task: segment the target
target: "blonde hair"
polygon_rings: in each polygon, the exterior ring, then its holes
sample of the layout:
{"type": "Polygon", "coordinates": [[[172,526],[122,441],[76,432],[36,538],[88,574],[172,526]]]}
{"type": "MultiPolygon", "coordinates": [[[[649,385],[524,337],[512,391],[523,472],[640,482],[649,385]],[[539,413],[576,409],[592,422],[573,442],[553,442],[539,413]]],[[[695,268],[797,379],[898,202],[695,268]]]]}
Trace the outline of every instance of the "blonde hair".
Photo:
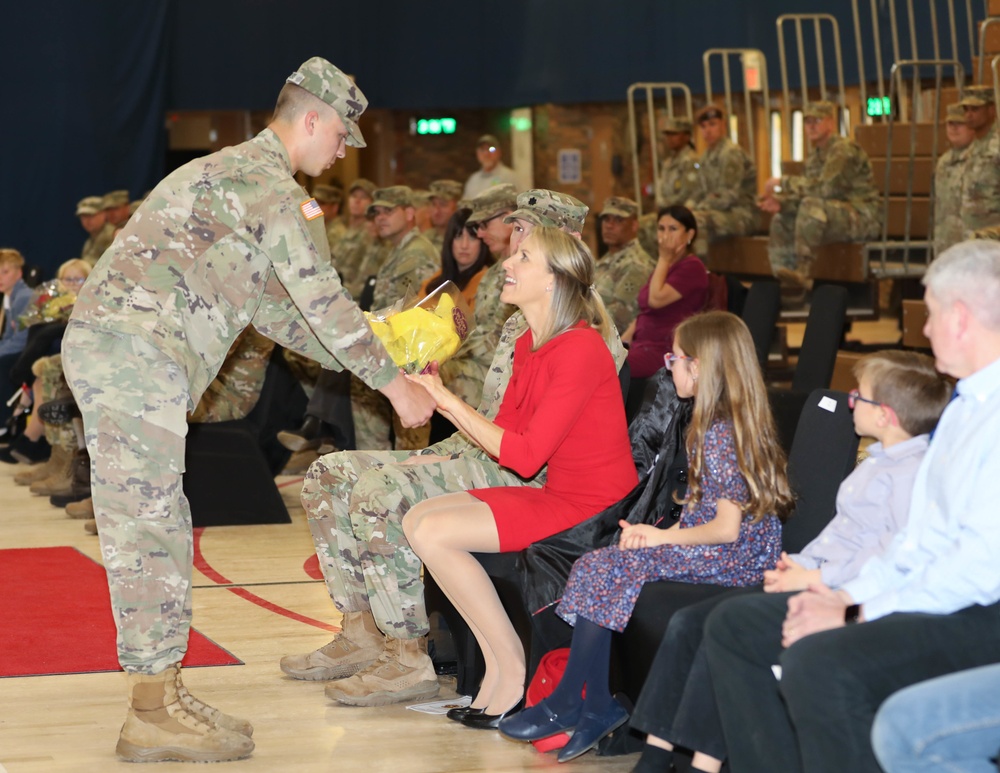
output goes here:
{"type": "Polygon", "coordinates": [[[703,495],[702,480],[705,472],[704,439],[712,424],[720,419],[732,424],[738,467],[747,484],[750,499],[740,507],[755,522],[768,514],[773,514],[784,520],[794,507],[794,497],[786,477],[786,457],[779,443],[763,379],[749,331],[741,319],[728,312],[714,311],[691,316],[676,328],[674,340],[686,355],[698,360],[698,383],[692,416],[686,439],[689,465],[688,495],[684,502],[699,502],[703,495]]]}
{"type": "Polygon", "coordinates": [[[589,248],[582,240],[555,227],[537,225],[525,239],[535,244],[543,255],[552,277],[552,296],[548,326],[534,343],[535,348],[539,348],[547,341],[571,328],[582,320],[593,326],[610,345],[612,332],[612,327],[602,300],[593,285],[595,269],[595,263],[589,248]]]}
{"type": "Polygon", "coordinates": [[[5,264],[12,265],[18,268],[23,268],[25,262],[21,253],[17,250],[13,248],[0,248],[0,265],[5,264]]]}
{"type": "Polygon", "coordinates": [[[951,398],[953,385],[946,377],[936,371],[933,358],[916,352],[897,350],[888,350],[869,354],[858,360],[853,369],[854,376],[859,382],[864,377],[872,388],[872,399],[891,408],[897,416],[901,428],[912,436],[926,434],[932,431],[951,398]]]}
{"type": "Polygon", "coordinates": [[[74,268],[82,272],[85,278],[91,273],[92,267],[87,261],[77,258],[73,258],[60,265],[56,273],[56,279],[62,279],[66,273],[74,268]]]}
{"type": "Polygon", "coordinates": [[[337,112],[331,106],[302,87],[291,83],[285,83],[279,93],[271,120],[291,123],[300,117],[311,111],[315,111],[324,119],[329,118],[331,113],[337,112]]]}

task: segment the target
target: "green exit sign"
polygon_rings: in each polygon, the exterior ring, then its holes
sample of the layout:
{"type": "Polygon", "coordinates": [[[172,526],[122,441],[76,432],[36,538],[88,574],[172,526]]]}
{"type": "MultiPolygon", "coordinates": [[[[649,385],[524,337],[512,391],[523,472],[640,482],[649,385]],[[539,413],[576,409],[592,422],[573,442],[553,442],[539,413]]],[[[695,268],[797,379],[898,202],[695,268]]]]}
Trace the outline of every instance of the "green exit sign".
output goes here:
{"type": "Polygon", "coordinates": [[[418,119],[416,122],[416,135],[422,135],[454,134],[457,127],[457,122],[455,118],[449,117],[442,117],[440,118],[430,118],[418,119]]]}
{"type": "Polygon", "coordinates": [[[869,97],[867,100],[867,115],[872,117],[887,116],[892,113],[891,103],[889,97],[869,97]]]}

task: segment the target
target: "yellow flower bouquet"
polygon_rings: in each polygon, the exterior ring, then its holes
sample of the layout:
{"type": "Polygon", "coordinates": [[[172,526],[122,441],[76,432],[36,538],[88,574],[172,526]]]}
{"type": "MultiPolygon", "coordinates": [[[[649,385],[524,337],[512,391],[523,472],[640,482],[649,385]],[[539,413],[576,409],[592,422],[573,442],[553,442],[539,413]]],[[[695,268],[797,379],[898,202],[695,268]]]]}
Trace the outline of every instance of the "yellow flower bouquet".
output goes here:
{"type": "Polygon", "coordinates": [[[76,300],[76,293],[64,287],[58,280],[50,280],[35,288],[26,310],[19,318],[19,323],[22,329],[38,323],[42,323],[68,320],[76,300]]]}
{"type": "Polygon", "coordinates": [[[425,371],[432,361],[444,362],[455,354],[466,339],[474,324],[471,310],[454,283],[448,280],[418,302],[399,301],[392,307],[375,312],[364,312],[367,320],[375,333],[382,342],[395,363],[409,373],[415,374],[425,371]]]}

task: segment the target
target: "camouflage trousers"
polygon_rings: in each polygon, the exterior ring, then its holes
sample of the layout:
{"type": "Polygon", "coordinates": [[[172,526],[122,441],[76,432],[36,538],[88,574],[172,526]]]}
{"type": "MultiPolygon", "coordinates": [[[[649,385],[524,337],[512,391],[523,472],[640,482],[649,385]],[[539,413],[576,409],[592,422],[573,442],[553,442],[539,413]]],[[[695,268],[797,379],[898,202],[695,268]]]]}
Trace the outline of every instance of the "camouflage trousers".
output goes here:
{"type": "Polygon", "coordinates": [[[351,375],[351,406],[355,436],[355,444],[358,449],[369,450],[391,450],[393,446],[390,434],[390,428],[395,431],[395,448],[402,450],[419,450],[428,446],[430,435],[430,423],[414,428],[404,428],[395,414],[388,399],[379,392],[370,388],[354,375],[351,375]]]}
{"type": "Polygon", "coordinates": [[[87,446],[90,455],[92,496],[116,626],[119,662],[126,671],[153,674],[181,661],[187,647],[191,616],[191,581],[193,554],[191,514],[182,486],[187,426],[188,386],[186,376],[177,365],[138,337],[116,333],[71,321],[63,341],[63,367],[82,414],[87,446]]]}
{"type": "Polygon", "coordinates": [[[952,214],[941,218],[935,217],[933,238],[934,252],[935,257],[940,256],[945,249],[968,238],[980,238],[971,234],[966,234],[964,223],[960,215],[952,214]]]}
{"type": "MultiPolygon", "coordinates": [[[[51,401],[68,397],[72,394],[66,381],[63,371],[61,355],[53,355],[38,359],[32,366],[32,371],[38,380],[40,387],[40,403],[44,404],[51,401]]],[[[56,426],[45,423],[43,428],[47,442],[53,447],[61,447],[72,453],[77,449],[76,435],[71,424],[56,426]]]]}
{"type": "Polygon", "coordinates": [[[301,494],[322,572],[332,599],[341,612],[371,611],[380,630],[395,638],[415,638],[428,634],[428,623],[421,577],[421,563],[407,543],[401,524],[403,517],[414,504],[438,495],[499,486],[541,486],[541,480],[526,481],[502,467],[483,452],[472,450],[446,461],[409,465],[400,463],[414,455],[403,451],[368,452],[364,451],[342,452],[323,456],[310,467],[301,494]]]}
{"type": "Polygon", "coordinates": [[[691,213],[695,216],[698,228],[698,235],[692,246],[695,254],[704,259],[707,257],[708,247],[715,242],[728,237],[750,235],[758,225],[758,213],[754,210],[741,207],[735,207],[729,210],[695,210],[691,213]]]}
{"type": "Polygon", "coordinates": [[[811,277],[816,248],[828,243],[858,241],[873,238],[878,234],[878,225],[874,218],[867,217],[855,206],[847,202],[813,197],[804,197],[796,209],[783,210],[771,219],[768,250],[769,258],[773,271],[782,268],[792,270],[805,277],[811,277]]]}

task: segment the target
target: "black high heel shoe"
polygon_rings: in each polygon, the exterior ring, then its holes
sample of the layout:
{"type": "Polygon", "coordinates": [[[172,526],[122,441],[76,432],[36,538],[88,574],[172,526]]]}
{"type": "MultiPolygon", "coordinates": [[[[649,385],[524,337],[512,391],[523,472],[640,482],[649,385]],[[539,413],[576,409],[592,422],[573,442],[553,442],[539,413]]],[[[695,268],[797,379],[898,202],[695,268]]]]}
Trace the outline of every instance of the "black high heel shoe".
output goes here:
{"type": "Polygon", "coordinates": [[[481,714],[485,711],[481,708],[473,708],[470,706],[450,708],[446,714],[448,719],[459,722],[462,722],[465,717],[470,715],[481,714]]]}
{"type": "Polygon", "coordinates": [[[508,716],[520,711],[524,708],[525,700],[523,696],[517,703],[501,714],[492,715],[487,714],[482,711],[476,714],[468,714],[460,720],[464,726],[476,729],[496,729],[502,719],[508,716]]]}

